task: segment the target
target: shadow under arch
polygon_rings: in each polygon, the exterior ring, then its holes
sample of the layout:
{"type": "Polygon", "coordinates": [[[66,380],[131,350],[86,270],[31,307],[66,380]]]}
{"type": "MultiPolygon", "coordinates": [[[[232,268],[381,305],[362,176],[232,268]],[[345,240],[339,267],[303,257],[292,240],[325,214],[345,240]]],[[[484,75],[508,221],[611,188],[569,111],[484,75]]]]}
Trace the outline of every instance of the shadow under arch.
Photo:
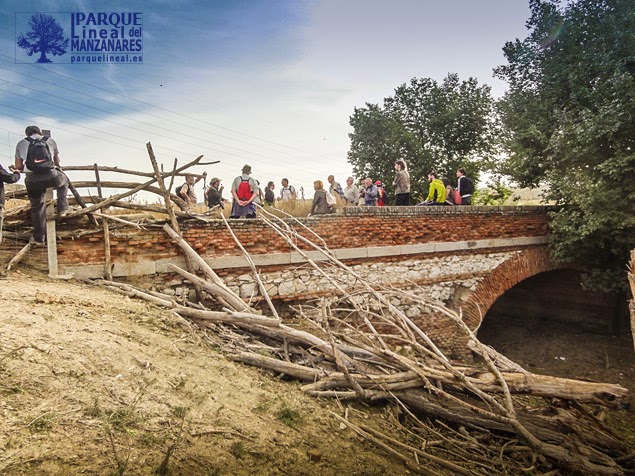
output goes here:
{"type": "Polygon", "coordinates": [[[521,282],[533,276],[556,270],[567,269],[576,269],[573,265],[560,264],[556,265],[551,261],[547,247],[528,248],[520,252],[500,265],[490,274],[478,284],[476,288],[461,306],[463,318],[467,325],[473,330],[479,328],[484,318],[494,303],[506,292],[521,282]]]}
{"type": "Polygon", "coordinates": [[[632,370],[635,364],[635,357],[630,333],[614,327],[616,309],[614,296],[588,292],[580,286],[580,270],[561,268],[537,274],[520,282],[503,293],[488,310],[477,332],[479,340],[529,370],[569,378],[584,378],[600,381],[616,382],[626,386],[632,386],[632,370]]]}

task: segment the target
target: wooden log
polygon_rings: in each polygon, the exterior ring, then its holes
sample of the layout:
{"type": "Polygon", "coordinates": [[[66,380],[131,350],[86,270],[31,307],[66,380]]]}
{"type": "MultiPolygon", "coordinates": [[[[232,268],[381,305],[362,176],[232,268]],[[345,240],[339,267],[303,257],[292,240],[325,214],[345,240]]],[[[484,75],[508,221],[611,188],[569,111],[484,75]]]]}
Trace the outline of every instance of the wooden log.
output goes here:
{"type": "Polygon", "coordinates": [[[230,359],[253,366],[285,374],[304,381],[311,381],[316,380],[327,374],[322,370],[308,367],[281,360],[268,357],[262,355],[249,352],[242,352],[236,355],[230,355],[230,359]]]}
{"type": "MultiPolygon", "coordinates": [[[[99,203],[77,211],[69,213],[67,217],[81,216],[81,215],[94,212],[126,197],[133,195],[138,192],[145,189],[157,181],[156,177],[142,184],[141,184],[126,192],[110,197],[99,203]]],[[[193,166],[199,164],[203,156],[202,155],[194,160],[176,170],[179,172],[193,166]]]]}
{"type": "MultiPolygon", "coordinates": [[[[146,145],[148,153],[161,194],[163,196],[165,205],[172,228],[177,234],[181,235],[180,228],[176,214],[174,212],[174,208],[170,196],[169,189],[166,188],[163,176],[160,170],[150,142],[149,141],[146,145]]],[[[186,266],[189,272],[194,272],[194,265],[190,256],[187,253],[185,256],[186,266]]],[[[197,298],[197,302],[202,301],[202,293],[200,287],[194,283],[197,298]]]]}
{"type": "Polygon", "coordinates": [[[218,284],[208,282],[192,273],[190,273],[171,263],[168,264],[169,268],[175,271],[195,285],[199,286],[221,302],[225,306],[236,311],[254,311],[238,296],[223,286],[219,286],[218,284]]]}
{"type": "Polygon", "coordinates": [[[11,270],[11,268],[19,263],[24,257],[27,254],[31,247],[31,243],[27,243],[10,261],[7,266],[7,272],[11,270]]]}
{"type": "MultiPolygon", "coordinates": [[[[518,373],[504,372],[503,376],[507,382],[511,392],[517,394],[526,394],[550,398],[558,398],[574,400],[579,402],[604,403],[608,400],[620,399],[628,395],[628,390],[618,385],[580,381],[528,373],[518,373]]],[[[364,389],[389,390],[399,390],[422,387],[422,381],[415,372],[407,371],[388,375],[382,374],[352,375],[364,389]]],[[[502,393],[502,388],[494,379],[493,375],[473,368],[466,368],[456,367],[461,371],[477,386],[483,391],[497,393],[502,393]]],[[[349,387],[349,380],[341,373],[332,373],[324,377],[319,381],[302,388],[306,391],[314,391],[349,387]]],[[[448,372],[443,369],[434,369],[426,368],[425,373],[432,379],[447,385],[456,385],[460,383],[448,372]]],[[[245,363],[277,371],[279,360],[272,358],[258,358],[250,361],[246,358],[245,363]]],[[[307,380],[313,381],[313,377],[307,380]]]]}
{"type": "Polygon", "coordinates": [[[94,216],[102,218],[104,220],[110,220],[140,229],[140,228],[139,224],[119,217],[114,215],[104,214],[103,214],[99,212],[93,212],[94,216]]]}
{"type": "MultiPolygon", "coordinates": [[[[111,204],[112,207],[117,208],[130,209],[144,211],[154,213],[158,213],[167,215],[168,213],[166,208],[157,205],[153,205],[133,203],[122,201],[117,201],[111,204]]],[[[179,217],[190,217],[192,214],[178,210],[174,210],[175,214],[179,217]]]]}
{"type": "Polygon", "coordinates": [[[272,302],[258,273],[258,271],[250,255],[246,250],[232,229],[230,225],[227,220],[221,212],[220,216],[225,225],[230,233],[234,241],[241,250],[252,271],[253,276],[257,283],[260,291],[262,295],[266,301],[273,315],[277,318],[280,318],[275,307],[272,302]]]}
{"type": "Polygon", "coordinates": [[[281,321],[277,319],[249,313],[241,312],[205,311],[191,308],[179,305],[175,305],[174,310],[179,314],[195,319],[209,320],[213,322],[240,325],[241,327],[252,326],[259,326],[275,328],[281,326],[281,321]]]}
{"type": "MultiPolygon", "coordinates": [[[[225,295],[220,297],[228,303],[233,310],[240,311],[247,309],[252,310],[241,298],[228,288],[220,278],[196,251],[177,233],[167,224],[162,227],[168,234],[181,248],[214,284],[223,289],[225,295]],[[232,296],[229,302],[226,300],[226,296],[232,296]]],[[[193,274],[191,279],[196,280],[193,274]]]]}
{"type": "MultiPolygon", "coordinates": [[[[562,431],[561,423],[557,419],[537,416],[527,413],[518,412],[518,420],[541,441],[550,441],[540,451],[553,461],[557,462],[558,466],[566,469],[574,474],[594,476],[598,475],[615,476],[623,475],[623,471],[612,458],[606,454],[591,447],[588,440],[594,436],[593,432],[576,432],[574,427],[570,425],[566,426],[568,434],[562,431]],[[573,438],[574,433],[577,438],[573,438]]],[[[463,425],[467,424],[475,427],[515,433],[514,429],[507,425],[466,412],[464,408],[446,400],[441,400],[434,396],[417,390],[404,390],[389,394],[378,392],[372,397],[376,399],[385,399],[394,396],[414,410],[420,411],[431,417],[463,425]]],[[[616,445],[620,446],[620,441],[614,441],[616,445]]]]}
{"type": "Polygon", "coordinates": [[[160,306],[172,309],[183,316],[187,316],[194,319],[219,323],[234,324],[242,326],[269,327],[277,327],[281,325],[280,319],[266,317],[249,313],[199,310],[180,305],[171,300],[144,292],[129,285],[112,281],[106,281],[104,280],[98,283],[130,297],[137,297],[145,300],[160,306]]]}
{"type": "MultiPolygon", "coordinates": [[[[120,168],[116,166],[115,167],[107,166],[98,166],[98,168],[96,163],[94,166],[66,166],[63,168],[67,171],[88,171],[97,169],[98,171],[105,172],[112,172],[124,174],[129,175],[133,175],[145,177],[154,177],[154,174],[149,172],[144,172],[120,168]]],[[[202,178],[203,176],[199,174],[190,173],[178,173],[175,175],[180,176],[192,175],[198,178],[198,177],[202,178]]],[[[162,175],[166,177],[171,175],[171,173],[166,173],[162,175]]],[[[219,161],[215,161],[207,164],[212,164],[219,163],[219,161]]]]}
{"type": "MultiPolygon", "coordinates": [[[[100,181],[99,183],[91,181],[76,181],[74,184],[75,188],[95,188],[99,187],[119,189],[135,189],[135,193],[142,189],[145,191],[161,196],[163,196],[159,188],[151,185],[147,185],[137,182],[100,181]]],[[[26,199],[27,194],[26,190],[20,190],[12,192],[11,198],[18,199],[22,198],[26,199]]],[[[171,193],[170,197],[180,208],[185,207],[185,202],[180,198],[171,193]]],[[[80,198],[84,201],[84,196],[80,198]]]]}
{"type": "MultiPolygon", "coordinates": [[[[108,280],[112,280],[111,250],[110,240],[109,224],[107,218],[102,218],[101,222],[104,234],[104,278],[108,280]]],[[[101,201],[103,199],[103,195],[101,185],[100,177],[99,173],[98,164],[94,163],[94,168],[97,185],[98,197],[101,201]]]]}
{"type": "Polygon", "coordinates": [[[54,214],[54,210],[52,198],[53,196],[53,188],[48,188],[45,195],[45,199],[48,203],[46,210],[46,231],[47,251],[48,271],[49,277],[56,277],[59,275],[57,255],[56,221],[52,218],[54,214]]]}

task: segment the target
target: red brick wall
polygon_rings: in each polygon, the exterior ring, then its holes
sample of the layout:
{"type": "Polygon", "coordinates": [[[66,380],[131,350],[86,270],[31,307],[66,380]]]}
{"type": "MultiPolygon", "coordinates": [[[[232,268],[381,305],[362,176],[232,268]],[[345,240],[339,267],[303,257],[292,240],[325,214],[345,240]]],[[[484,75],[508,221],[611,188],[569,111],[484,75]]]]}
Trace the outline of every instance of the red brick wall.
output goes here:
{"type": "MultiPolygon", "coordinates": [[[[347,209],[341,214],[301,220],[323,239],[331,249],[441,242],[467,241],[500,238],[544,236],[548,233],[547,207],[388,207],[384,208],[370,207],[366,209],[347,209]]],[[[113,262],[133,262],[171,258],[179,255],[180,251],[159,226],[139,230],[128,228],[123,231],[113,230],[111,238],[111,254],[113,262]]],[[[184,237],[201,255],[210,257],[242,254],[221,220],[216,220],[208,224],[195,220],[190,220],[181,224],[184,237]]],[[[245,248],[252,254],[260,254],[292,251],[288,245],[268,226],[256,220],[232,220],[232,227],[245,248]]],[[[101,264],[104,259],[103,237],[100,233],[61,241],[58,247],[58,257],[60,265],[101,264]]],[[[307,237],[312,236],[292,221],[287,222],[307,237]]],[[[297,243],[302,249],[310,249],[306,244],[297,243]]]]}

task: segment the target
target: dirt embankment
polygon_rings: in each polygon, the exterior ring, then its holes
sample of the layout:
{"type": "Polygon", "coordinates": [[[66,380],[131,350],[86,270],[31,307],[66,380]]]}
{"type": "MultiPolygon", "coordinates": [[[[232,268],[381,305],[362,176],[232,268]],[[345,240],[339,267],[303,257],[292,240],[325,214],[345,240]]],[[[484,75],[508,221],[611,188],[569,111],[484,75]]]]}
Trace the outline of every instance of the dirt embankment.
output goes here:
{"type": "MultiPolygon", "coordinates": [[[[73,282],[62,282],[18,273],[1,282],[0,349],[0,475],[69,475],[82,474],[151,475],[167,467],[171,475],[310,475],[406,475],[404,467],[344,429],[329,415],[329,411],[341,411],[336,402],[319,402],[303,395],[294,384],[280,382],[255,370],[226,360],[210,338],[199,331],[193,332],[187,323],[172,313],[89,286],[73,282]]],[[[381,414],[368,421],[377,427],[390,424],[381,414]]]]}

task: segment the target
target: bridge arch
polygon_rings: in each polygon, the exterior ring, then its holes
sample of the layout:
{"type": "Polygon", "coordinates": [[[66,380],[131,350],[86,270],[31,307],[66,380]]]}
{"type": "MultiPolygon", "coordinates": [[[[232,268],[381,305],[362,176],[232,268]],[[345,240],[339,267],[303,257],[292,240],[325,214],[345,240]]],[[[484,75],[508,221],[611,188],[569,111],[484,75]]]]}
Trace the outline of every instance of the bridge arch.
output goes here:
{"type": "Polygon", "coordinates": [[[478,284],[476,288],[462,305],[463,319],[471,329],[477,329],[493,304],[506,292],[524,280],[542,273],[563,269],[575,269],[571,266],[554,264],[550,259],[548,249],[544,247],[528,248],[520,252],[500,265],[490,274],[478,284]]]}

